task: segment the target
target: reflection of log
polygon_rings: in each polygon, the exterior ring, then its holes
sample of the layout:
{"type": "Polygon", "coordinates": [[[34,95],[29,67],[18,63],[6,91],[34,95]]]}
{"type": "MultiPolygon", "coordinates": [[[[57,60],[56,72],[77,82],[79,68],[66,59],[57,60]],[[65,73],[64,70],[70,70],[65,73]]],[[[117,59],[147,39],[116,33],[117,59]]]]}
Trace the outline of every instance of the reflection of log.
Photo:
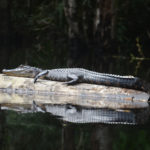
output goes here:
{"type": "Polygon", "coordinates": [[[63,82],[59,82],[44,80],[40,80],[35,84],[33,83],[33,79],[28,78],[16,77],[6,76],[1,74],[0,77],[0,88],[1,94],[0,99],[0,103],[17,103],[21,104],[26,103],[26,104],[30,103],[34,100],[37,102],[43,103],[56,104],[67,104],[67,103],[71,104],[91,107],[106,108],[140,108],[147,107],[148,105],[147,101],[149,97],[149,95],[143,92],[134,90],[120,88],[104,86],[91,84],[79,84],[72,86],[68,86],[62,83],[63,82]],[[9,93],[10,94],[5,94],[5,93],[9,93]]]}

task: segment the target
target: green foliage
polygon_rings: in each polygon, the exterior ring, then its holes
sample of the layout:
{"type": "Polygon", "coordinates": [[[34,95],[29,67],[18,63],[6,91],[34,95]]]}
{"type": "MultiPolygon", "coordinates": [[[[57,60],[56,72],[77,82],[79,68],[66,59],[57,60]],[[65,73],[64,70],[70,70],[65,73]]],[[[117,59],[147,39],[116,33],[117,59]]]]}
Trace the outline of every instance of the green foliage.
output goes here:
{"type": "Polygon", "coordinates": [[[63,3],[62,2],[56,3],[55,4],[49,2],[49,4],[42,3],[39,7],[37,7],[35,12],[34,12],[30,18],[30,25],[33,33],[36,40],[33,45],[34,52],[33,50],[32,56],[36,59],[33,59],[31,63],[37,65],[41,64],[41,66],[50,67],[62,66],[65,64],[67,52],[66,44],[66,36],[64,24],[65,24],[64,19],[63,7],[63,3]],[[56,59],[60,57],[59,61],[56,59]]]}
{"type": "Polygon", "coordinates": [[[12,4],[12,13],[13,35],[15,42],[19,43],[17,47],[16,52],[13,54],[12,59],[10,62],[16,62],[17,64],[20,63],[14,60],[18,60],[21,63],[27,63],[31,65],[41,66],[45,67],[49,66],[49,67],[53,66],[54,67],[60,65],[62,66],[66,64],[67,50],[67,28],[63,10],[64,6],[62,1],[58,1],[58,2],[54,0],[50,1],[44,0],[45,1],[40,0],[36,1],[23,1],[15,0],[12,4]],[[24,56],[22,60],[16,59],[20,55],[24,56]],[[56,59],[59,58],[59,61],[56,59]]]}
{"type": "Polygon", "coordinates": [[[128,56],[130,54],[140,57],[142,52],[142,57],[145,56],[150,57],[148,42],[150,40],[150,36],[148,35],[150,28],[149,16],[150,12],[149,5],[150,7],[150,1],[148,0],[142,1],[144,0],[134,0],[130,1],[130,0],[125,1],[121,0],[118,0],[117,3],[117,25],[116,34],[119,46],[121,50],[120,51],[120,55],[126,55],[128,56]],[[139,50],[139,46],[140,46],[140,53],[139,50]],[[137,47],[137,43],[139,43],[138,46],[137,47]],[[138,38],[138,42],[137,40],[138,38]]]}

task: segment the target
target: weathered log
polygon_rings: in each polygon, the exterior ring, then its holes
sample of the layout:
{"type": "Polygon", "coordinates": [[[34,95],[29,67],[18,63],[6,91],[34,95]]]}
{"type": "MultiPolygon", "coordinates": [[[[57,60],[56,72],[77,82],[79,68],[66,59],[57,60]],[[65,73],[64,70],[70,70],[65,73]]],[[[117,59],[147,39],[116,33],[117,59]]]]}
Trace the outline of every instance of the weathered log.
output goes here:
{"type": "Polygon", "coordinates": [[[37,83],[34,84],[32,78],[15,77],[3,75],[4,74],[0,74],[0,104],[8,103],[17,104],[30,104],[34,101],[33,100],[37,103],[46,104],[62,104],[60,105],[69,104],[78,105],[82,106],[98,108],[110,108],[114,109],[143,108],[148,107],[148,103],[147,103],[149,96],[147,93],[140,91],[122,88],[113,87],[100,85],[88,84],[83,83],[71,86],[66,86],[63,82],[59,82],[46,80],[41,80],[39,79],[37,83]]]}

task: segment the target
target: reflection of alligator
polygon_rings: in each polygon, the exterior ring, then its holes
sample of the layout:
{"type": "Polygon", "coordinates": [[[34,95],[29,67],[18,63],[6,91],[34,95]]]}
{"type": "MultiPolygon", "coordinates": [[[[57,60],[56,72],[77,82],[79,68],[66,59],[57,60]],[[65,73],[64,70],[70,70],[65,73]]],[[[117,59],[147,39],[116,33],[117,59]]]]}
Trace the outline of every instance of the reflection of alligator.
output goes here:
{"type": "MultiPolygon", "coordinates": [[[[149,108],[142,109],[136,110],[118,110],[108,109],[102,108],[104,109],[90,108],[81,107],[70,105],[45,105],[44,107],[45,111],[52,114],[53,115],[57,116],[61,119],[68,122],[75,123],[95,123],[114,124],[131,124],[133,125],[138,124],[142,124],[146,122],[148,120],[149,116],[149,108]]],[[[37,112],[39,112],[39,108],[41,107],[37,107],[37,112]]]]}
{"type": "Polygon", "coordinates": [[[136,77],[130,76],[124,76],[109,74],[95,72],[80,68],[66,68],[58,69],[44,70],[37,68],[29,66],[20,65],[20,66],[14,69],[3,69],[2,73],[9,75],[16,76],[29,77],[34,78],[34,82],[36,82],[37,79],[41,77],[41,78],[58,81],[62,81],[69,85],[79,83],[83,83],[100,84],[109,86],[113,86],[127,88],[135,89],[144,91],[148,92],[148,86],[140,79],[136,77]]]}
{"type": "Polygon", "coordinates": [[[51,117],[55,117],[66,122],[75,123],[81,123],[87,124],[85,123],[90,123],[95,124],[93,123],[108,124],[123,124],[128,125],[126,124],[132,125],[139,124],[143,124],[147,122],[150,114],[149,111],[149,107],[142,109],[135,110],[125,109],[113,110],[115,109],[97,108],[90,108],[77,106],[68,104],[69,105],[57,105],[43,104],[39,104],[37,105],[34,100],[32,105],[9,104],[1,104],[1,109],[4,110],[11,110],[24,113],[33,113],[39,112],[43,113],[50,114],[53,116],[51,117]]]}

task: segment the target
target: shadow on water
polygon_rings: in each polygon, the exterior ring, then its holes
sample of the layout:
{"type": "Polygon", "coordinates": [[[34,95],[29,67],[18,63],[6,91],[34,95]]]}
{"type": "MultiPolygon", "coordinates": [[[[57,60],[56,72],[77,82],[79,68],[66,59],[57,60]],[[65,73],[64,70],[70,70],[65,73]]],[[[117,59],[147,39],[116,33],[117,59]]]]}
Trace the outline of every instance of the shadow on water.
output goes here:
{"type": "MultiPolygon", "coordinates": [[[[24,149],[37,149],[35,150],[41,149],[48,150],[46,149],[58,150],[56,149],[69,150],[94,150],[127,149],[127,145],[130,144],[133,149],[138,149],[138,145],[144,145],[146,141],[140,141],[143,140],[148,141],[150,138],[147,139],[149,131],[146,134],[148,124],[149,114],[149,106],[147,102],[143,102],[143,107],[141,104],[141,108],[119,109],[98,108],[82,107],[77,105],[73,105],[69,104],[65,105],[56,104],[54,105],[46,103],[45,104],[37,102],[35,99],[30,99],[29,102],[17,103],[1,103],[0,118],[0,149],[13,149],[17,150],[24,149]],[[140,142],[135,144],[135,139],[134,132],[136,135],[136,140],[140,142]]],[[[11,95],[5,93],[5,100],[10,99],[11,95]]],[[[57,97],[53,97],[53,101],[57,101],[57,97]]],[[[145,146],[150,147],[150,143],[145,146]]],[[[48,101],[45,96],[45,101],[48,101]]]]}

